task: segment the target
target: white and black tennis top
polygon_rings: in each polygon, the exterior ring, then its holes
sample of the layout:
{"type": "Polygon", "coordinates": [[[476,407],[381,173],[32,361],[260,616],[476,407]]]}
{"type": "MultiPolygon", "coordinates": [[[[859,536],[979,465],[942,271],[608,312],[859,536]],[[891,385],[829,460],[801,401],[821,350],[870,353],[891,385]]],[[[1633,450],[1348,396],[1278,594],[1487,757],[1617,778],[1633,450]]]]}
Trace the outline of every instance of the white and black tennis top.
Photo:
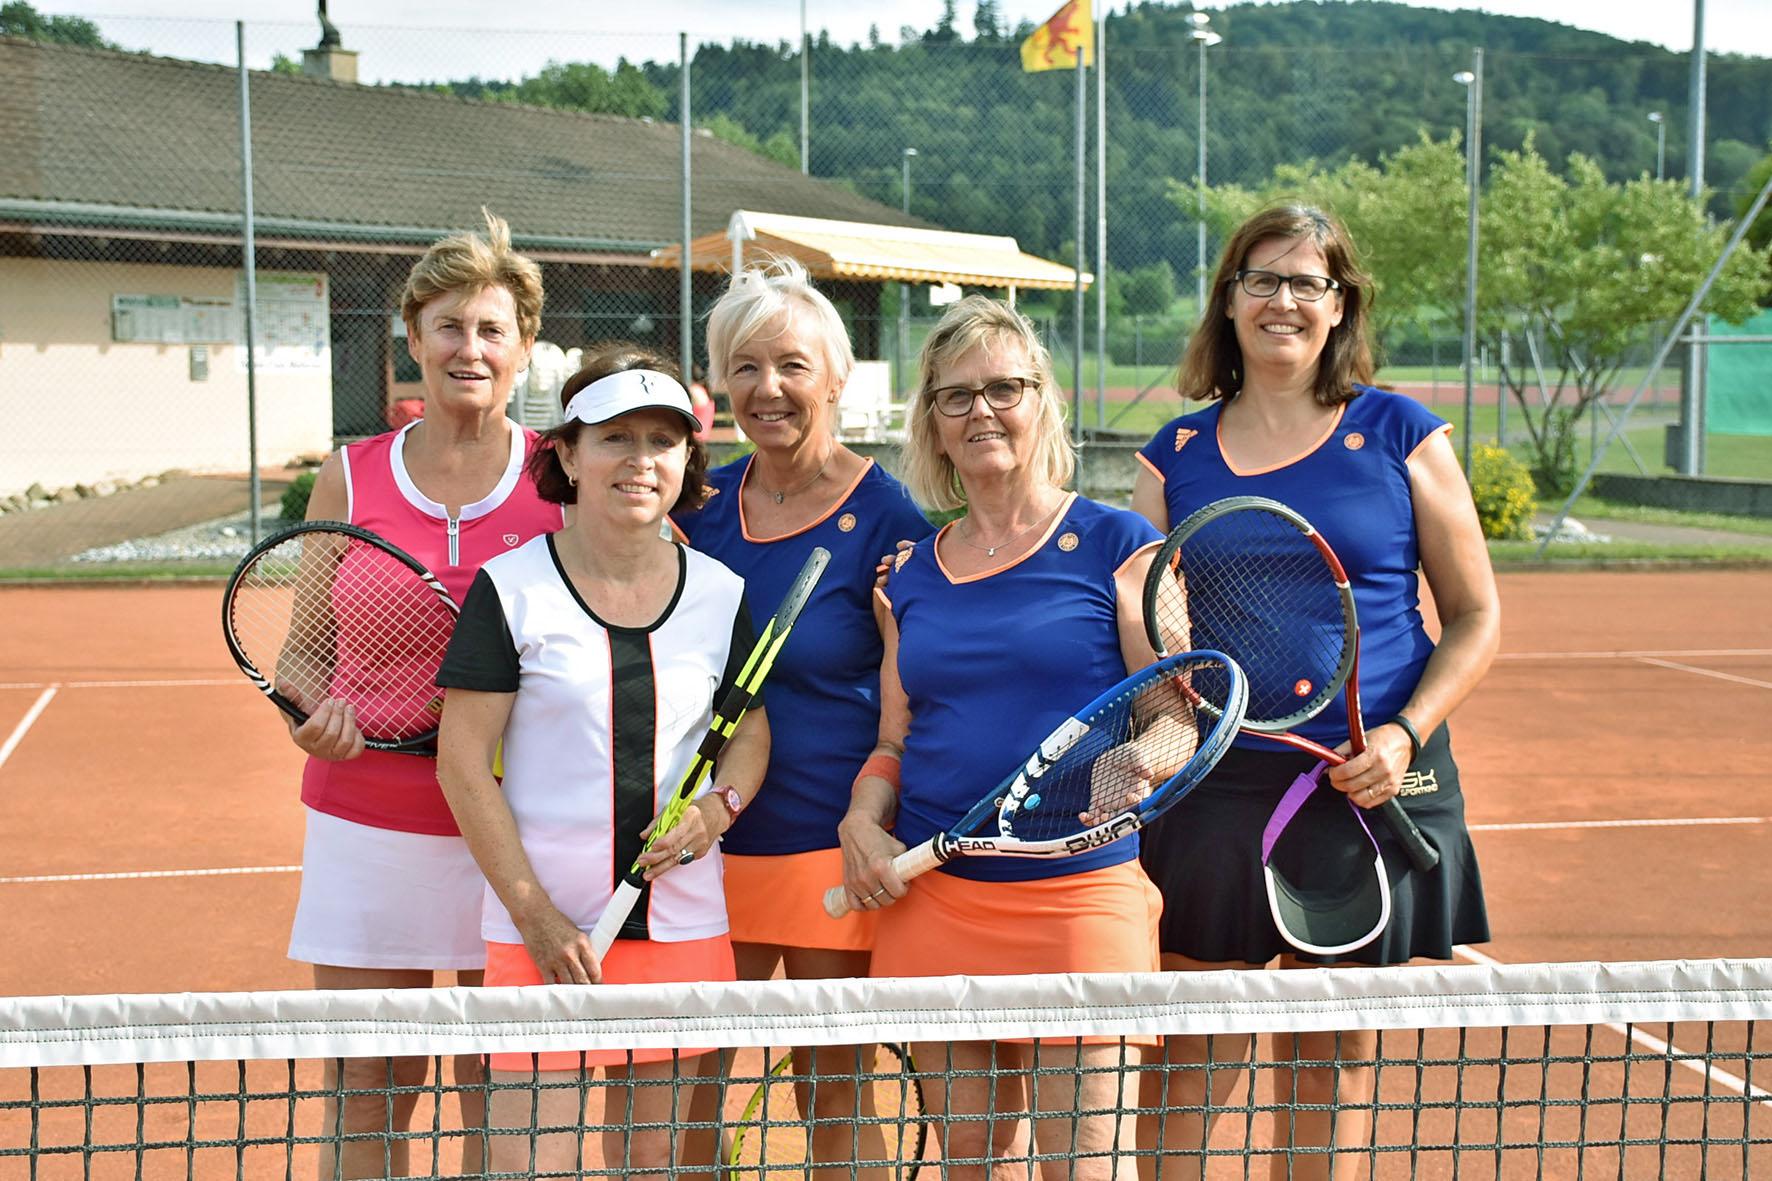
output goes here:
{"type": "MultiPolygon", "coordinates": [[[[548,534],[485,563],[467,596],[437,682],[444,687],[516,694],[503,739],[503,787],[524,848],[544,889],[557,907],[588,933],[639,850],[642,832],[675,788],[711,722],[712,706],[732,683],[755,640],[740,578],[715,559],[678,545],[678,590],[657,620],[643,628],[617,627],[600,620],[571,586],[548,534]]],[[[647,887],[620,937],[674,942],[716,936],[728,930],[718,846],[708,857],[675,869],[647,887]]],[[[489,887],[483,913],[483,935],[489,941],[519,943],[523,938],[489,887]]]]}

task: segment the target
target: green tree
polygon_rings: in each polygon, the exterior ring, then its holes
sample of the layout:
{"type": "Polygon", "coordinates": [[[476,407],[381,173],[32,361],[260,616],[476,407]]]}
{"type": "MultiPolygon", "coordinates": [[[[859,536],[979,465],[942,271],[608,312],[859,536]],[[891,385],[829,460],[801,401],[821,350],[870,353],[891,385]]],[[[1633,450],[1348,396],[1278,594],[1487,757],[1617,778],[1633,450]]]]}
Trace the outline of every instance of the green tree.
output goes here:
{"type": "MultiPolygon", "coordinates": [[[[1768,152],[1744,175],[1742,191],[1737,200],[1734,211],[1737,219],[1745,216],[1760,191],[1772,177],[1772,152],[1768,152]]],[[[1772,200],[1760,212],[1748,232],[1746,244],[1756,250],[1763,252],[1772,246],[1772,200]]]]}
{"type": "Polygon", "coordinates": [[[1117,286],[1124,312],[1134,315],[1159,315],[1170,311],[1175,303],[1177,296],[1174,274],[1167,261],[1159,261],[1127,272],[1115,284],[1115,276],[1110,271],[1110,283],[1117,286]]]}
{"type": "Polygon", "coordinates": [[[290,76],[299,76],[303,73],[301,63],[297,60],[279,52],[274,54],[271,66],[271,73],[290,76]]]}
{"type": "Polygon", "coordinates": [[[725,113],[717,113],[699,125],[716,138],[762,156],[788,167],[798,167],[798,144],[786,131],[777,131],[767,140],[761,140],[725,113]]]}
{"type": "MultiPolygon", "coordinates": [[[[1617,388],[1622,370],[1657,325],[1676,317],[1722,251],[1730,230],[1707,218],[1706,197],[1692,201],[1678,181],[1608,181],[1596,161],[1578,154],[1568,157],[1566,176],[1554,171],[1529,136],[1521,150],[1496,153],[1480,208],[1478,331],[1500,356],[1504,339],[1515,345],[1500,377],[1525,424],[1532,474],[1547,493],[1572,486],[1575,427],[1595,402],[1617,388]]],[[[1380,338],[1426,323],[1458,323],[1462,317],[1467,194],[1457,137],[1438,142],[1426,139],[1382,158],[1377,168],[1354,160],[1329,173],[1312,164],[1278,167],[1268,184],[1255,188],[1225,187],[1209,192],[1209,217],[1224,231],[1270,201],[1295,196],[1324,205],[1344,220],[1378,289],[1373,307],[1380,338]]],[[[1772,281],[1766,250],[1742,248],[1733,256],[1707,298],[1704,310],[1736,321],[1748,315],[1772,281]]],[[[1171,198],[1188,211],[1195,201],[1193,185],[1170,181],[1171,198]]]]}
{"type": "Polygon", "coordinates": [[[45,16],[23,0],[10,0],[0,6],[0,36],[14,36],[42,42],[93,48],[114,49],[119,47],[100,36],[98,26],[93,21],[71,16],[45,16]]]}
{"type": "MultiPolygon", "coordinates": [[[[1579,154],[1569,157],[1567,178],[1555,172],[1529,139],[1520,151],[1500,153],[1491,172],[1481,214],[1479,329],[1493,343],[1518,334],[1536,348],[1515,351],[1516,364],[1501,368],[1501,382],[1517,403],[1528,432],[1533,476],[1546,491],[1565,492],[1573,485],[1573,429],[1595,402],[1617,388],[1623,367],[1654,327],[1677,316],[1722,252],[1731,230],[1706,216],[1707,193],[1694,202],[1679,182],[1640,178],[1622,183],[1607,182],[1597,162],[1579,154]],[[1546,373],[1542,388],[1530,356],[1534,350],[1546,373]]],[[[1731,257],[1700,310],[1738,321],[1751,314],[1772,278],[1765,252],[1743,247],[1731,257]]]]}

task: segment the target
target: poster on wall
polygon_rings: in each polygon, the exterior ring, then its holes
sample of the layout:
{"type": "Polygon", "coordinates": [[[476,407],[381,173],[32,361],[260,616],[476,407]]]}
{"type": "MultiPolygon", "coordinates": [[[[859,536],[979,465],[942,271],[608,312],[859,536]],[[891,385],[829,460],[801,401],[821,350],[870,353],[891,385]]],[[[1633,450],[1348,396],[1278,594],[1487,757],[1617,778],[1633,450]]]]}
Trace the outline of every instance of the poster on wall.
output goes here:
{"type": "MultiPolygon", "coordinates": [[[[257,369],[261,372],[331,372],[328,282],[324,274],[260,272],[256,276],[257,295],[255,327],[257,369]]],[[[246,301],[244,276],[237,281],[237,298],[242,307],[246,301]]],[[[246,366],[245,348],[237,349],[237,368],[244,373],[246,366]]],[[[244,343],[243,323],[237,341],[244,343]]]]}
{"type": "Polygon", "coordinates": [[[113,294],[112,299],[112,340],[121,343],[193,344],[226,343],[236,339],[238,332],[235,322],[235,301],[225,297],[194,297],[165,294],[113,294]]]}

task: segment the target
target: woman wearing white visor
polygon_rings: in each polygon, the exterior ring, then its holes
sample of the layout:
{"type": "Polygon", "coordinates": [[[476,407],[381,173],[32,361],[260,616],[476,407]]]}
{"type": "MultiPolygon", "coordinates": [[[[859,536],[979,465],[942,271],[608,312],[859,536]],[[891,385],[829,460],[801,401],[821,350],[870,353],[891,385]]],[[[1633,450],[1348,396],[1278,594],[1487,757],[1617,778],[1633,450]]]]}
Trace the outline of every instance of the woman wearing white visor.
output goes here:
{"type": "MultiPolygon", "coordinates": [[[[570,525],[486,564],[469,593],[439,679],[447,693],[438,766],[445,794],[489,885],[482,927],[488,946],[487,985],[635,983],[734,979],[717,843],[732,814],[721,798],[704,796],[646,855],[648,886],[610,953],[598,963],[588,937],[661,805],[675,786],[754,639],[742,581],[721,563],[669,539],[665,516],[674,506],[699,504],[707,462],[689,397],[668,362],[636,347],[614,346],[595,353],[562,390],[566,416],[530,467],[542,498],[575,505],[570,525]],[[503,739],[503,783],[492,774],[493,756],[503,739]]],[[[540,1135],[530,1165],[530,1128],[580,1125],[583,1089],[564,1087],[529,1090],[498,1091],[498,1080],[572,1081],[593,1066],[637,1084],[694,1075],[681,1050],[492,1055],[491,1170],[572,1169],[581,1149],[574,1133],[540,1135]]],[[[631,1091],[633,1132],[606,1135],[605,1159],[636,1170],[711,1163],[714,1145],[675,1139],[669,1127],[674,1087],[637,1085],[631,1091]]],[[[713,786],[747,800],[759,789],[768,759],[768,726],[759,699],[717,759],[713,786]]]]}

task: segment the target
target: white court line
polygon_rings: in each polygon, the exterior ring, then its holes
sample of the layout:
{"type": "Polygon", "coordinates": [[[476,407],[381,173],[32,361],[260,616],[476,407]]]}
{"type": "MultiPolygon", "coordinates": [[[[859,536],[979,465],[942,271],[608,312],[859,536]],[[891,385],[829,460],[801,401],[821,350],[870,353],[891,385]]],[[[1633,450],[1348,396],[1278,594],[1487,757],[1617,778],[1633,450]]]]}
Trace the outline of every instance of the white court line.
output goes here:
{"type": "Polygon", "coordinates": [[[4,743],[0,745],[0,767],[6,763],[25,735],[57,693],[58,686],[52,685],[44,688],[40,695],[15,727],[4,743]]]}
{"type": "Polygon", "coordinates": [[[1642,651],[1570,651],[1499,653],[1495,659],[1501,661],[1573,660],[1639,660],[1653,658],[1676,658],[1761,657],[1772,656],[1772,649],[1762,648],[1743,649],[1646,650],[1642,651]]]}
{"type": "MultiPolygon", "coordinates": [[[[1772,1107],[1772,1092],[1751,1084],[1744,1079],[1713,1065],[1670,1056],[1677,1048],[1637,1027],[1608,1022],[1604,1027],[1645,1047],[1653,1054],[1664,1056],[1671,1062],[1707,1076],[1711,1081],[1743,1095],[1757,1099],[1762,1106],[1772,1107]]],[[[1500,967],[1504,962],[1464,945],[1456,945],[1453,949],[1455,955],[1483,966],[1500,967]]]]}
{"type": "Polygon", "coordinates": [[[1472,832],[1540,831],[1611,828],[1710,826],[1719,825],[1757,825],[1772,822],[1772,817],[1737,817],[1661,818],[1576,821],[1470,824],[1466,827],[1472,832]]]}
{"type": "Polygon", "coordinates": [[[73,689],[106,688],[171,687],[196,687],[237,685],[250,685],[243,677],[210,679],[106,680],[51,682],[0,682],[0,690],[25,690],[51,687],[73,689]]]}
{"type": "Polygon", "coordinates": [[[1639,657],[1639,663],[1680,671],[1760,688],[1772,689],[1772,682],[1725,673],[1718,671],[1696,667],[1668,660],[1650,657],[1639,657]]]}
{"type": "Polygon", "coordinates": [[[179,878],[294,873],[301,873],[302,867],[298,865],[144,871],[47,875],[31,875],[0,877],[0,885],[146,879],[157,878],[179,878]]]}

